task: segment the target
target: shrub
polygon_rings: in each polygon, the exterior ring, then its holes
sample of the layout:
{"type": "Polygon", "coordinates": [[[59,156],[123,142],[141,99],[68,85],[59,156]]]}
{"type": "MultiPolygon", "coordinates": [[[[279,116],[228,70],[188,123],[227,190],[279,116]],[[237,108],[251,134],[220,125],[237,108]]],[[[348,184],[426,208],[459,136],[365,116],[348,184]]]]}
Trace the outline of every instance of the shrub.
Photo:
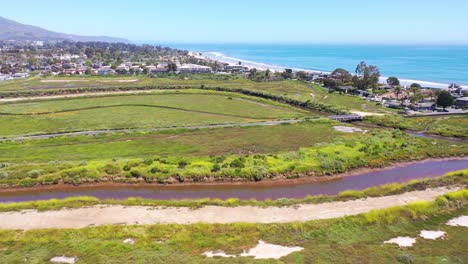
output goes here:
{"type": "Polygon", "coordinates": [[[120,167],[114,164],[107,164],[101,169],[108,175],[116,175],[120,173],[121,171],[120,167]]]}
{"type": "Polygon", "coordinates": [[[142,172],[136,168],[132,168],[129,173],[129,176],[134,178],[138,178],[142,176],[143,176],[142,172]]]}
{"type": "Polygon", "coordinates": [[[28,177],[32,178],[36,178],[40,176],[41,174],[42,176],[43,171],[41,170],[32,170],[28,172],[27,175],[28,177]]]}
{"type": "Polygon", "coordinates": [[[151,165],[153,163],[153,159],[146,159],[142,162],[147,165],[151,165]]]}
{"type": "Polygon", "coordinates": [[[244,157],[240,157],[235,159],[229,164],[230,167],[235,168],[244,168],[245,166],[245,159],[244,157]]]}
{"type": "Polygon", "coordinates": [[[214,164],[212,170],[211,168],[211,172],[219,172],[221,170],[221,166],[218,164],[214,164]]]}
{"type": "Polygon", "coordinates": [[[188,164],[188,162],[183,160],[181,161],[179,161],[178,164],[178,168],[181,169],[185,168],[188,164]]]}
{"type": "Polygon", "coordinates": [[[5,179],[9,177],[9,176],[8,172],[2,171],[0,171],[0,179],[5,179]]]}

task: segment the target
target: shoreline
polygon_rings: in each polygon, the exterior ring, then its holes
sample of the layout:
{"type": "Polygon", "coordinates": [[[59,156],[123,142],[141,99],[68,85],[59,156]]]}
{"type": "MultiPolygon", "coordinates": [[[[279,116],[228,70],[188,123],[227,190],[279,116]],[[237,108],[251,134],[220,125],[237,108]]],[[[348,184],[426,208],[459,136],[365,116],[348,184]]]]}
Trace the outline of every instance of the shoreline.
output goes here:
{"type": "MultiPolygon", "coordinates": [[[[272,71],[278,71],[282,72],[286,68],[290,68],[294,71],[304,71],[309,73],[330,74],[331,72],[329,71],[313,69],[306,69],[291,67],[275,65],[259,62],[252,61],[228,56],[220,52],[207,52],[191,51],[195,56],[204,59],[209,59],[230,64],[231,65],[237,64],[239,61],[243,63],[241,64],[249,68],[256,68],[260,70],[264,70],[269,69],[272,71]],[[201,56],[195,55],[196,54],[201,54],[201,56]]],[[[400,83],[404,86],[408,86],[413,83],[417,83],[424,87],[441,89],[446,88],[451,84],[431,81],[416,80],[414,79],[400,79],[400,83]]],[[[390,76],[383,76],[379,78],[379,83],[386,84],[386,79],[390,76]]],[[[468,84],[461,84],[462,89],[468,89],[468,84]]]]}
{"type": "Polygon", "coordinates": [[[384,171],[420,163],[444,161],[455,160],[464,160],[468,162],[468,157],[462,156],[460,157],[438,158],[431,158],[427,159],[393,163],[388,166],[376,168],[365,167],[353,169],[347,172],[326,176],[304,176],[294,179],[288,179],[285,177],[279,177],[275,179],[268,179],[257,182],[251,181],[200,182],[180,182],[169,184],[150,183],[140,182],[136,183],[108,182],[86,183],[80,185],[66,184],[61,182],[57,184],[32,186],[33,187],[22,187],[18,186],[4,187],[0,187],[0,194],[17,194],[46,191],[57,191],[55,190],[65,191],[85,189],[112,188],[146,188],[150,187],[167,190],[170,189],[185,189],[195,187],[217,187],[221,188],[240,187],[255,187],[259,188],[264,187],[287,186],[292,186],[310,183],[322,183],[336,181],[344,178],[357,176],[368,173],[384,171]]]}

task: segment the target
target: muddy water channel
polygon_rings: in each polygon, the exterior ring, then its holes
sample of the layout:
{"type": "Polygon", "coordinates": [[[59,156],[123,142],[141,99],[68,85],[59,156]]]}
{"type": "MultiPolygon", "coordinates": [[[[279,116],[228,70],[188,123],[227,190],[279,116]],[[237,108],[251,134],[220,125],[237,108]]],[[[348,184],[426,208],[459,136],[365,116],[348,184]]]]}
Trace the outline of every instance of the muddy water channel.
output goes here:
{"type": "Polygon", "coordinates": [[[89,187],[68,187],[45,190],[6,192],[0,193],[0,202],[10,202],[27,201],[78,196],[91,196],[103,199],[111,198],[116,199],[125,199],[131,197],[139,197],[151,199],[192,199],[209,197],[224,199],[234,197],[242,199],[255,199],[259,200],[285,198],[303,198],[308,195],[335,195],[342,191],[351,189],[358,190],[389,183],[399,183],[415,179],[437,177],[451,171],[464,169],[468,169],[468,159],[455,159],[451,160],[432,160],[392,167],[376,171],[361,173],[327,182],[292,184],[239,184],[201,185],[145,186],[119,186],[105,187],[101,186],[89,187]]]}

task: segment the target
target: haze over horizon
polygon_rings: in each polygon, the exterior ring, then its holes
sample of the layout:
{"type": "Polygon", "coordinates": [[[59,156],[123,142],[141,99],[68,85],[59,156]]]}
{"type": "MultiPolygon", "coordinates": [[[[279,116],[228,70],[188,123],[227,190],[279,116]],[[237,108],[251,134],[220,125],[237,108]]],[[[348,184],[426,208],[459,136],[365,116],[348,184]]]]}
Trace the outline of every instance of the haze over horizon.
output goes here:
{"type": "Polygon", "coordinates": [[[287,3],[276,1],[252,1],[240,0],[233,2],[206,0],[196,2],[185,0],[171,2],[167,1],[141,1],[132,5],[122,1],[100,1],[82,0],[79,4],[54,0],[46,1],[37,1],[25,0],[21,6],[14,2],[3,2],[0,16],[23,23],[42,27],[49,30],[71,34],[120,37],[129,39],[137,43],[149,42],[170,43],[255,43],[376,44],[468,44],[468,18],[464,13],[468,8],[468,1],[460,0],[453,0],[451,4],[435,0],[417,0],[411,1],[397,0],[385,3],[366,0],[360,0],[344,2],[337,0],[317,2],[301,0],[294,0],[287,3]]]}

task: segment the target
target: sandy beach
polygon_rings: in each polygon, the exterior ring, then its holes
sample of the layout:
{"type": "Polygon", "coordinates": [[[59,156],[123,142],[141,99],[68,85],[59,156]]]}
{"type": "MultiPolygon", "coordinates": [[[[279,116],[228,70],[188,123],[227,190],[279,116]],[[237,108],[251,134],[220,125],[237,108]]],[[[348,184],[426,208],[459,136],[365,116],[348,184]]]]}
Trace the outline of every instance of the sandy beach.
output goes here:
{"type": "MultiPolygon", "coordinates": [[[[249,68],[255,68],[259,70],[264,70],[269,69],[272,71],[277,71],[282,72],[286,68],[290,68],[294,71],[304,71],[310,73],[318,73],[329,74],[332,72],[319,70],[309,69],[304,69],[284,66],[274,65],[258,62],[236,58],[227,56],[219,52],[196,52],[192,51],[191,53],[202,59],[210,59],[215,60],[226,63],[230,65],[237,65],[239,61],[243,63],[241,64],[249,68]]],[[[439,88],[439,89],[446,88],[451,84],[447,83],[442,83],[410,79],[400,79],[400,83],[404,86],[408,86],[414,83],[419,83],[422,87],[439,88]]],[[[379,78],[379,83],[386,84],[388,76],[383,76],[379,78]]],[[[466,86],[461,86],[465,89],[468,89],[468,86],[464,85],[466,86]]]]}

